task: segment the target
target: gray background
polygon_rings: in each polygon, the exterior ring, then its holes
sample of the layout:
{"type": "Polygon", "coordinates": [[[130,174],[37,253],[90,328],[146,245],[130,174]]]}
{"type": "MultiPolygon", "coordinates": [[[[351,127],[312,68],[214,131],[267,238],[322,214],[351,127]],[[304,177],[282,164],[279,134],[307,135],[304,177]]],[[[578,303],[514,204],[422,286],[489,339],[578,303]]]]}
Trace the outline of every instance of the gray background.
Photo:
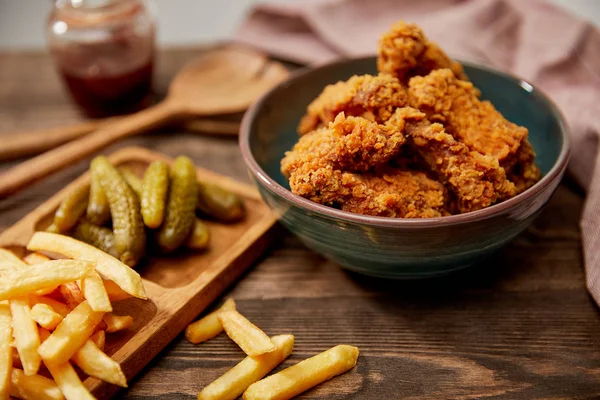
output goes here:
{"type": "MultiPolygon", "coordinates": [[[[246,12],[258,0],[154,0],[158,9],[159,25],[159,44],[164,45],[182,45],[208,42],[225,38],[232,34],[246,12]]],[[[40,49],[45,47],[45,37],[44,33],[45,23],[52,4],[51,0],[0,0],[0,49],[40,49]]],[[[583,18],[590,20],[600,27],[600,0],[551,0],[583,18]]],[[[293,1],[295,0],[276,0],[280,2],[293,1]]]]}

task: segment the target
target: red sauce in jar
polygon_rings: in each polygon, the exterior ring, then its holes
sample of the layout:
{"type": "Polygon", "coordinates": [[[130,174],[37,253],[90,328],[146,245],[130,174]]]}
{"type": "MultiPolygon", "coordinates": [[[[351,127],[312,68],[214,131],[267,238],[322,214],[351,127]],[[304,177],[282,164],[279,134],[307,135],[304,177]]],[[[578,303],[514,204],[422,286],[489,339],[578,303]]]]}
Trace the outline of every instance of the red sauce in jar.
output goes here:
{"type": "Polygon", "coordinates": [[[104,117],[132,112],[150,104],[155,40],[155,22],[151,11],[144,0],[98,0],[87,2],[65,0],[57,3],[49,21],[49,38],[50,46],[58,71],[61,75],[73,99],[89,117],[104,117]]]}
{"type": "Polygon", "coordinates": [[[150,61],[140,67],[122,74],[98,76],[78,76],[67,71],[61,71],[65,82],[74,100],[89,117],[103,117],[133,112],[147,106],[150,101],[150,94],[152,86],[152,75],[153,63],[150,61]]]}

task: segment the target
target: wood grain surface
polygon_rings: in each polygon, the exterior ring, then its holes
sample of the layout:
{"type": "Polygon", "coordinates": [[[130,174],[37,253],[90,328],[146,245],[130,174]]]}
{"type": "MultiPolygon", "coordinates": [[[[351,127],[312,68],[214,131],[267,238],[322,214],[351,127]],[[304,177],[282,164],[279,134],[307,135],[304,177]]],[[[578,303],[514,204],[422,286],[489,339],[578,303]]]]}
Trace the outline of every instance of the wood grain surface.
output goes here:
{"type": "MultiPolygon", "coordinates": [[[[355,344],[362,351],[357,368],[301,396],[305,399],[578,399],[600,399],[600,313],[585,289],[578,221],[583,202],[582,192],[567,180],[559,189],[545,210],[530,229],[486,263],[448,277],[429,281],[389,282],[370,279],[347,272],[307,249],[289,234],[226,294],[235,297],[240,311],[271,335],[290,332],[296,335],[295,351],[283,367],[340,343],[355,344]]],[[[40,54],[0,54],[0,134],[77,122],[80,118],[64,93],[47,56],[40,54]]],[[[234,343],[222,335],[202,345],[191,345],[180,334],[118,397],[126,399],[193,399],[201,388],[241,360],[244,355],[234,343]]],[[[169,155],[188,154],[201,166],[246,181],[247,175],[235,140],[171,131],[164,131],[114,144],[106,152],[127,145],[140,145],[161,151],[169,155]]],[[[86,168],[86,160],[0,203],[0,227],[8,227],[86,168]]],[[[171,77],[184,62],[199,53],[199,49],[166,50],[159,55],[157,91],[163,93],[171,77]]],[[[3,163],[0,170],[12,164],[3,163]]]]}

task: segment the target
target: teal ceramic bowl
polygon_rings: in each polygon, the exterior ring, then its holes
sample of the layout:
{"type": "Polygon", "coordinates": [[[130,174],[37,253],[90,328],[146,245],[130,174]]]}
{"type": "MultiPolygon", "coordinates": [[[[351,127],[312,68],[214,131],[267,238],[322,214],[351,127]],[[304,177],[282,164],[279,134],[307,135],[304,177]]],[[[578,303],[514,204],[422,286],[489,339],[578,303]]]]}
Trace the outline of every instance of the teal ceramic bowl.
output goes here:
{"type": "Polygon", "coordinates": [[[351,270],[368,275],[389,278],[412,278],[437,276],[478,263],[521,233],[540,212],[558,186],[567,165],[569,154],[567,127],[560,113],[549,99],[527,82],[492,69],[464,62],[465,69],[470,78],[481,91],[483,98],[489,99],[506,118],[529,129],[529,138],[537,153],[537,162],[544,176],[537,184],[520,195],[501,203],[479,211],[445,217],[425,219],[400,219],[352,214],[312,202],[291,193],[287,182],[280,172],[280,160],[298,139],[296,127],[308,104],[329,84],[346,79],[356,74],[377,74],[375,59],[371,57],[343,61],[298,73],[266,94],[249,109],[244,117],[240,137],[241,151],[251,174],[265,202],[278,216],[282,224],[295,234],[311,249],[351,270]]]}

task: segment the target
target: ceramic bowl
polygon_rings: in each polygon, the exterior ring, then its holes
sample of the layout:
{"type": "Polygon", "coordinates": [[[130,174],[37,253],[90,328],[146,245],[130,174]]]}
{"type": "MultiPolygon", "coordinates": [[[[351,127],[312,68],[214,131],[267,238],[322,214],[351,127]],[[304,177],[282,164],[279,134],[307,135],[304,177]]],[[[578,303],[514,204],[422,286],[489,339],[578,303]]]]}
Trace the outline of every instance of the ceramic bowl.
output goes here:
{"type": "Polygon", "coordinates": [[[465,71],[473,82],[506,118],[529,129],[529,138],[537,154],[536,161],[543,174],[542,179],[534,186],[516,197],[482,210],[453,216],[425,219],[400,219],[353,214],[315,203],[291,193],[288,183],[280,171],[280,160],[298,139],[296,127],[308,104],[329,84],[346,79],[356,74],[377,74],[375,59],[371,57],[343,61],[296,73],[287,81],[274,88],[253,105],[244,116],[240,137],[240,145],[244,160],[265,202],[278,216],[282,224],[301,239],[309,248],[351,270],[368,275],[389,278],[412,278],[442,275],[477,263],[510,241],[527,228],[542,209],[556,189],[566,168],[569,156],[569,147],[566,123],[558,110],[546,96],[527,82],[490,68],[464,62],[465,71]]]}

